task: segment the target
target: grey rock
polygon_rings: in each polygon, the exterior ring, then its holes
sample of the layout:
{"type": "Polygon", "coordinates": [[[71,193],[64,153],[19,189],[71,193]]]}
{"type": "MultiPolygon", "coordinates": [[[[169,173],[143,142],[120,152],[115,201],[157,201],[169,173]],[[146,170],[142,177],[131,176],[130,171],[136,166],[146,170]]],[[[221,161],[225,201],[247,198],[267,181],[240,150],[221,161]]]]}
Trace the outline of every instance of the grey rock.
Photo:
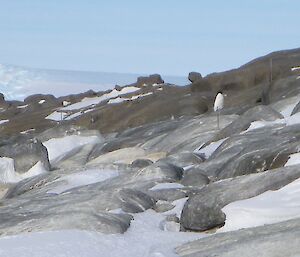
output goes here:
{"type": "Polygon", "coordinates": [[[214,257],[218,256],[223,257],[232,257],[241,256],[245,257],[260,256],[268,257],[281,256],[300,256],[300,219],[298,218],[279,223],[252,228],[244,229],[232,232],[222,233],[210,236],[202,239],[187,243],[176,248],[176,252],[179,256],[186,257],[214,257]]]}
{"type": "Polygon", "coordinates": [[[119,193],[119,198],[121,201],[121,207],[123,211],[131,213],[135,213],[142,212],[150,208],[154,207],[156,201],[153,198],[146,194],[140,191],[131,189],[122,189],[119,193]]]}
{"type": "Polygon", "coordinates": [[[16,143],[12,145],[5,145],[0,148],[0,157],[8,157],[14,159],[14,166],[16,171],[20,173],[26,172],[38,162],[40,161],[45,169],[49,171],[50,169],[50,165],[48,157],[48,152],[46,147],[37,139],[33,139],[23,143],[16,143]]]}
{"type": "Polygon", "coordinates": [[[154,209],[157,212],[165,212],[170,210],[174,208],[175,206],[169,202],[167,201],[158,201],[155,206],[154,209]]]}
{"type": "Polygon", "coordinates": [[[131,165],[134,168],[143,168],[148,166],[154,163],[152,162],[154,161],[152,161],[148,159],[138,159],[134,161],[133,161],[131,165]]]}
{"type": "Polygon", "coordinates": [[[237,119],[233,122],[220,131],[211,141],[211,142],[219,140],[230,136],[241,132],[249,128],[251,124],[251,122],[256,121],[262,120],[263,121],[273,121],[277,119],[282,119],[283,117],[281,114],[274,110],[269,106],[260,105],[252,108],[248,110],[244,113],[237,119]]]}
{"type": "Polygon", "coordinates": [[[181,179],[182,178],[183,170],[182,168],[162,161],[158,161],[158,162],[144,168],[139,171],[139,175],[145,177],[160,179],[165,178],[169,179],[173,181],[177,181],[181,179]]]}
{"type": "Polygon", "coordinates": [[[158,200],[168,201],[171,202],[188,196],[188,192],[186,190],[182,189],[160,189],[158,190],[149,190],[148,193],[149,195],[158,200]]]}
{"type": "Polygon", "coordinates": [[[144,84],[151,84],[151,85],[155,83],[157,84],[161,84],[164,83],[164,82],[159,74],[153,74],[146,77],[138,77],[137,80],[137,84],[138,86],[142,86],[144,84]]]}
{"type": "Polygon", "coordinates": [[[185,171],[181,180],[180,183],[186,186],[194,186],[201,187],[205,185],[209,184],[210,180],[209,179],[203,170],[194,167],[190,169],[185,171]]]}
{"type": "Polygon", "coordinates": [[[300,110],[300,102],[296,103],[298,104],[293,108],[291,115],[293,115],[299,112],[300,110]]]}
{"type": "Polygon", "coordinates": [[[225,216],[221,210],[224,206],[232,202],[253,197],[269,190],[276,190],[299,178],[300,176],[300,165],[296,165],[260,173],[237,177],[236,178],[223,180],[216,183],[212,183],[199,190],[197,194],[189,198],[183,209],[181,217],[181,224],[183,228],[189,230],[202,231],[219,226],[225,221],[225,216]]]}
{"type": "Polygon", "coordinates": [[[188,76],[189,81],[193,83],[194,82],[198,80],[202,79],[202,75],[198,72],[190,72],[188,76]]]}
{"type": "Polygon", "coordinates": [[[207,161],[197,166],[206,172],[204,173],[217,179],[222,179],[247,174],[260,172],[284,166],[288,159],[290,154],[297,152],[299,147],[299,142],[300,136],[299,131],[300,125],[286,126],[281,124],[260,128],[243,134],[232,136],[223,142],[207,161]]]}

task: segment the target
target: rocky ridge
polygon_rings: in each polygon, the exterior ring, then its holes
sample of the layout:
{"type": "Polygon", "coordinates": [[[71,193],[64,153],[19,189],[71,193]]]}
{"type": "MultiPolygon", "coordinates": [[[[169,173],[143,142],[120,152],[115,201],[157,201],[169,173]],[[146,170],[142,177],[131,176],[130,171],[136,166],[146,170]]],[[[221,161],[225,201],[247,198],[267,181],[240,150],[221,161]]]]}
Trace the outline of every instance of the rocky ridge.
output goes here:
{"type": "Polygon", "coordinates": [[[0,174],[2,198],[0,204],[0,235],[5,236],[33,232],[77,229],[100,232],[106,234],[126,233],[137,214],[152,210],[163,217],[160,229],[170,231],[182,231],[178,235],[196,232],[203,238],[177,247],[176,252],[181,256],[272,256],[279,252],[288,256],[296,256],[300,252],[298,231],[300,211],[277,222],[259,224],[235,231],[217,232],[232,218],[224,212],[224,208],[235,202],[259,196],[265,193],[282,189],[300,178],[300,158],[297,159],[300,143],[300,118],[299,114],[300,90],[299,70],[300,62],[300,49],[274,53],[255,60],[235,70],[203,77],[195,71],[189,74],[190,85],[181,87],[165,83],[159,75],[138,78],[136,83],[103,92],[88,91],[82,94],[56,98],[50,95],[36,95],[28,97],[22,102],[0,100],[0,174]],[[221,113],[220,131],[217,127],[216,115],[212,110],[213,100],[218,89],[226,93],[225,106],[221,113]],[[269,81],[269,65],[271,59],[273,63],[273,80],[269,81]],[[183,202],[181,209],[175,204],[183,202]]]}

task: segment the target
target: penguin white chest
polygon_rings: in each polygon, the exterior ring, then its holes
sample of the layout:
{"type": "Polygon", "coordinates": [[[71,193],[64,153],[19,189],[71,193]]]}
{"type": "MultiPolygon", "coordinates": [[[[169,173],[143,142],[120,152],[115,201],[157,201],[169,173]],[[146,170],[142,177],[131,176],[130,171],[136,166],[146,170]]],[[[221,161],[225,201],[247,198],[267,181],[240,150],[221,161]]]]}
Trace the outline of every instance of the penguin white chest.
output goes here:
{"type": "Polygon", "coordinates": [[[214,106],[214,111],[218,111],[222,109],[223,109],[224,105],[224,96],[220,93],[218,93],[215,99],[214,106]]]}

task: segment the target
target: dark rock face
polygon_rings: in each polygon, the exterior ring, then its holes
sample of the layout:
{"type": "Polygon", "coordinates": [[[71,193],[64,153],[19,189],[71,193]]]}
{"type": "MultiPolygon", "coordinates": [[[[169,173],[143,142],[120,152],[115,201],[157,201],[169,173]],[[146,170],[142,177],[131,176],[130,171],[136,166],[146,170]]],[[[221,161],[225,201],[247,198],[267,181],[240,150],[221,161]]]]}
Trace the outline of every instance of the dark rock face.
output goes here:
{"type": "Polygon", "coordinates": [[[190,72],[188,76],[189,81],[193,83],[194,82],[198,81],[198,80],[202,79],[202,75],[200,73],[196,72],[190,72]]]}
{"type": "Polygon", "coordinates": [[[121,201],[121,207],[124,212],[133,213],[135,213],[142,212],[150,208],[153,208],[156,202],[153,198],[146,194],[140,191],[131,189],[124,189],[119,192],[119,198],[121,201]]]}
{"type": "Polygon", "coordinates": [[[300,251],[300,219],[298,218],[284,222],[252,228],[244,229],[232,232],[223,233],[210,236],[202,239],[187,243],[176,248],[176,252],[179,256],[186,257],[198,257],[202,256],[211,257],[219,256],[234,257],[241,256],[245,257],[260,256],[268,257],[281,256],[298,256],[300,251]]]}
{"type": "Polygon", "coordinates": [[[194,186],[201,187],[206,185],[209,184],[210,181],[204,171],[196,168],[192,168],[184,172],[183,177],[180,183],[181,183],[186,186],[194,186]]]}
{"type": "Polygon", "coordinates": [[[26,172],[38,162],[40,161],[45,169],[49,171],[50,169],[50,165],[48,157],[48,152],[46,147],[38,140],[34,139],[24,143],[9,145],[2,146],[0,149],[0,156],[4,157],[8,157],[14,159],[14,166],[16,171],[20,173],[26,172]]]}
{"type": "Polygon", "coordinates": [[[0,105],[1,107],[6,105],[6,103],[4,95],[1,93],[0,94],[0,105]]]}
{"type": "Polygon", "coordinates": [[[154,163],[150,160],[146,159],[138,159],[134,161],[133,161],[131,165],[134,168],[143,168],[148,166],[154,163]]]}
{"type": "Polygon", "coordinates": [[[226,205],[232,202],[253,197],[269,190],[276,190],[284,186],[300,177],[300,165],[296,165],[294,166],[286,167],[258,174],[254,174],[246,176],[241,176],[233,179],[229,179],[210,184],[201,189],[196,195],[189,198],[184,207],[181,216],[181,224],[183,228],[188,230],[203,231],[220,226],[225,220],[225,216],[221,209],[226,205]]]}
{"type": "Polygon", "coordinates": [[[298,103],[294,108],[292,111],[291,115],[293,115],[299,112],[300,110],[300,102],[298,102],[298,103]]]}
{"type": "Polygon", "coordinates": [[[156,84],[154,83],[159,84],[165,83],[164,82],[159,74],[153,74],[146,77],[138,77],[137,80],[136,84],[139,86],[141,86],[145,84],[149,85],[156,84]]]}

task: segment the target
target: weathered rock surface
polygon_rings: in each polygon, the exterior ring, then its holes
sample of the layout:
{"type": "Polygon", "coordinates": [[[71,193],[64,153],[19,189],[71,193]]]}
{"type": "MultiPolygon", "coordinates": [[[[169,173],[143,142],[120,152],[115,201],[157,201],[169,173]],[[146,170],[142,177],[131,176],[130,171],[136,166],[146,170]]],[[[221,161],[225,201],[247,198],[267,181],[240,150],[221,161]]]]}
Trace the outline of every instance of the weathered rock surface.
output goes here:
{"type": "Polygon", "coordinates": [[[222,225],[225,221],[225,214],[220,210],[226,205],[232,202],[253,197],[269,190],[276,190],[290,183],[300,177],[300,165],[293,166],[282,168],[257,174],[253,174],[220,181],[216,183],[211,183],[203,188],[194,196],[189,198],[183,209],[181,217],[181,224],[185,230],[204,231],[222,225]]]}
{"type": "Polygon", "coordinates": [[[19,143],[21,144],[16,143],[11,145],[5,145],[0,148],[0,157],[8,157],[14,159],[14,166],[16,171],[20,173],[26,172],[38,162],[41,162],[44,168],[49,171],[50,169],[50,165],[48,157],[48,152],[46,147],[38,140],[34,139],[24,143],[19,143]]]}
{"type": "Polygon", "coordinates": [[[209,184],[210,180],[209,179],[203,170],[198,169],[194,167],[190,169],[185,171],[181,180],[180,183],[186,186],[194,186],[201,187],[206,185],[209,184]]]}
{"type": "Polygon", "coordinates": [[[146,194],[140,191],[131,189],[122,189],[119,193],[119,197],[121,201],[122,202],[121,207],[124,212],[133,213],[142,212],[150,208],[154,207],[156,201],[152,198],[146,194]]]}
{"type": "Polygon", "coordinates": [[[176,248],[176,252],[179,256],[190,257],[200,257],[204,256],[209,257],[232,257],[241,256],[245,257],[260,256],[270,257],[279,256],[299,256],[300,252],[300,218],[279,223],[241,230],[213,235],[196,241],[190,242],[176,248]]]}

